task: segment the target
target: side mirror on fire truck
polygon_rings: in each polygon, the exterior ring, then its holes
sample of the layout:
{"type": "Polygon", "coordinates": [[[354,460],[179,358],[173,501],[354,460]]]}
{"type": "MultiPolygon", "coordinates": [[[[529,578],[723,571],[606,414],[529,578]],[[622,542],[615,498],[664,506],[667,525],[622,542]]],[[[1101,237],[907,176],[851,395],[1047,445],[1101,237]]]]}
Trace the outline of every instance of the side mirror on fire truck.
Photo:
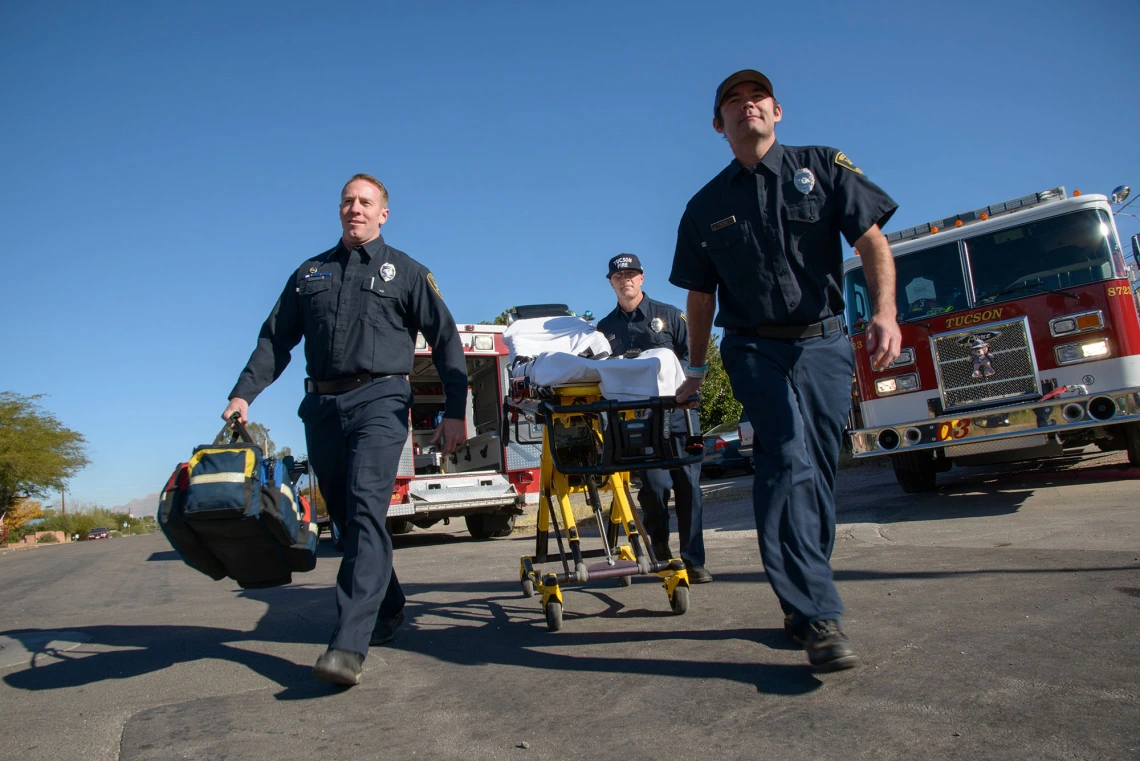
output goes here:
{"type": "Polygon", "coordinates": [[[1139,268],[1140,266],[1140,234],[1134,234],[1131,238],[1134,261],[1139,268]]]}

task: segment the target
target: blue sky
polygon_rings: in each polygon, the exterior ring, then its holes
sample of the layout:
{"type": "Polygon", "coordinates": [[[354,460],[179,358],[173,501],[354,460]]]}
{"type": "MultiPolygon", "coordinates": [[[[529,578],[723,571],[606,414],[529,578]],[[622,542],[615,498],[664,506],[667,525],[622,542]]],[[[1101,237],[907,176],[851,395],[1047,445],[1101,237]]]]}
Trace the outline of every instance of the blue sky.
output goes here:
{"type": "MultiPolygon", "coordinates": [[[[71,482],[71,497],[111,507],[158,490],[175,464],[216,433],[229,392],[286,277],[303,259],[336,243],[338,189],[357,170],[379,175],[392,194],[385,239],[431,267],[458,322],[490,319],[512,304],[557,301],[601,315],[613,306],[604,261],[619,251],[638,253],[647,269],[646,291],[679,304],[685,295],[666,283],[679,215],[689,197],[732,158],[710,127],[716,82],[737,69],[754,66],[769,75],[785,112],[777,133],[783,143],[837,146],[900,203],[891,230],[1058,185],[1104,194],[1122,182],[1140,188],[1140,77],[1133,59],[1140,4],[1115,0],[1084,7],[1070,3],[737,3],[529,3],[360,3],[320,9],[310,2],[0,4],[0,91],[6,104],[0,126],[0,256],[7,281],[0,297],[0,389],[46,396],[42,405],[89,440],[92,464],[71,482]]],[[[295,413],[305,372],[299,348],[291,367],[251,408],[277,442],[304,452],[303,429],[295,413]]],[[[1140,221],[1119,217],[1122,237],[1140,231],[1140,221]]]]}

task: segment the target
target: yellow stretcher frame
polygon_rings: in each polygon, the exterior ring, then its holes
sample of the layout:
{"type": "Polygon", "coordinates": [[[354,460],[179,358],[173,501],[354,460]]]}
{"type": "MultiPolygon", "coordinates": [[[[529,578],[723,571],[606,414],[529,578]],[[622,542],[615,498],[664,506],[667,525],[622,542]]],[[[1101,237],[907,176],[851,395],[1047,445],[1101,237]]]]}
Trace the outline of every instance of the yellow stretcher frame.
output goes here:
{"type": "MultiPolygon", "coordinates": [[[[622,586],[630,586],[633,575],[655,575],[661,578],[674,614],[683,615],[689,608],[689,577],[680,558],[656,558],[632,503],[629,471],[618,471],[602,475],[570,476],[557,470],[552,450],[553,423],[570,423],[574,417],[586,419],[600,444],[603,436],[598,417],[563,412],[553,414],[543,430],[539,508],[536,532],[536,554],[520,558],[520,580],[524,599],[539,594],[549,631],[561,630],[563,607],[562,585],[617,577],[622,586]],[[575,493],[584,493],[595,515],[603,545],[600,550],[583,550],[570,499],[575,493]],[[559,547],[554,559],[562,561],[563,573],[543,572],[536,567],[550,560],[549,539],[552,528],[559,547]],[[603,512],[601,496],[604,491],[612,495],[608,517],[603,512]],[[602,563],[589,566],[584,561],[592,557],[606,558],[602,563]],[[564,528],[569,547],[564,547],[561,533],[564,528]],[[620,532],[625,534],[628,544],[620,544],[620,532]],[[572,570],[567,560],[568,553],[574,564],[572,570]]],[[[550,401],[559,406],[589,404],[603,400],[598,385],[555,386],[550,401]]],[[[622,413],[626,420],[634,414],[622,413]]]]}

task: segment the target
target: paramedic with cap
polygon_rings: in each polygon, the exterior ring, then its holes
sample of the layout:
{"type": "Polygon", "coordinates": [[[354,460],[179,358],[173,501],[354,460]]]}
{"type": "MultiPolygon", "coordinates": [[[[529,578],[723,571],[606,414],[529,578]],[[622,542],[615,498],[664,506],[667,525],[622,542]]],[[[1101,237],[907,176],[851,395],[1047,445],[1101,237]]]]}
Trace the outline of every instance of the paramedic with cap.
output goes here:
{"type": "Polygon", "coordinates": [[[246,422],[249,404],[286,369],[292,349],[304,338],[306,367],[305,396],[297,412],[304,422],[308,452],[330,515],[342,534],[344,549],[336,590],[338,620],[327,651],[318,658],[313,672],[316,679],[341,684],[358,684],[369,646],[388,642],[403,619],[404,596],[392,566],[392,540],[386,528],[386,517],[402,451],[407,441],[411,391],[409,382],[417,331],[426,337],[447,398],[442,419],[433,439],[446,457],[466,439],[465,412],[468,381],[462,345],[452,317],[428,268],[386,243],[379,230],[389,216],[387,189],[374,177],[358,173],[343,186],[340,201],[341,238],[334,247],[304,262],[290,277],[260,332],[256,347],[231,393],[223,417],[228,420],[235,411],[246,422]]]}
{"type": "Polygon", "coordinates": [[[690,365],[677,397],[683,401],[700,389],[714,313],[725,334],[720,352],[734,391],[755,431],[753,502],[763,566],[783,610],[786,635],[806,650],[812,667],[822,672],[857,666],[858,659],[840,626],[843,609],[829,562],[835,539],[834,493],[841,441],[850,406],[855,355],[839,319],[843,312],[841,236],[859,251],[870,288],[874,313],[861,334],[876,369],[885,369],[899,354],[901,338],[896,318],[895,273],[889,246],[881,229],[898,206],[839,150],[822,146],[786,147],[775,140],[775,127],[783,115],[767,76],[749,69],[729,76],[716,90],[712,127],[725,137],[735,159],[691,198],[681,218],[670,282],[688,290],[690,365]]]}
{"type": "MultiPolygon", "coordinates": [[[[620,253],[609,261],[608,279],[617,296],[617,307],[597,323],[597,329],[608,339],[613,356],[621,356],[627,352],[663,348],[673,351],[684,366],[688,361],[688,333],[684,313],[672,306],[649,298],[642,290],[644,275],[638,256],[620,253]]],[[[644,512],[644,524],[655,555],[660,562],[672,557],[669,545],[669,515],[667,507],[671,490],[674,496],[680,543],[680,553],[692,583],[712,582],[712,575],[704,568],[705,558],[703,539],[701,490],[699,486],[700,466],[699,462],[669,470],[648,470],[640,473],[641,487],[638,500],[644,512]]],[[[675,440],[683,449],[686,437],[684,411],[677,411],[673,417],[671,428],[675,440]]]]}

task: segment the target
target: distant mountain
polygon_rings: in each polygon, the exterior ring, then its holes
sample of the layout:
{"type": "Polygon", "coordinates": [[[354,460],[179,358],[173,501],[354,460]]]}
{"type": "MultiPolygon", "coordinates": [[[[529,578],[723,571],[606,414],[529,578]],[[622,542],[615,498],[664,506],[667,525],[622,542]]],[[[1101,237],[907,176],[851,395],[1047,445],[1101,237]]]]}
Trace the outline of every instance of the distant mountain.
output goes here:
{"type": "Polygon", "coordinates": [[[159,493],[154,493],[144,497],[134,499],[125,504],[111,508],[111,512],[128,513],[136,517],[156,514],[160,497],[159,493]]]}

